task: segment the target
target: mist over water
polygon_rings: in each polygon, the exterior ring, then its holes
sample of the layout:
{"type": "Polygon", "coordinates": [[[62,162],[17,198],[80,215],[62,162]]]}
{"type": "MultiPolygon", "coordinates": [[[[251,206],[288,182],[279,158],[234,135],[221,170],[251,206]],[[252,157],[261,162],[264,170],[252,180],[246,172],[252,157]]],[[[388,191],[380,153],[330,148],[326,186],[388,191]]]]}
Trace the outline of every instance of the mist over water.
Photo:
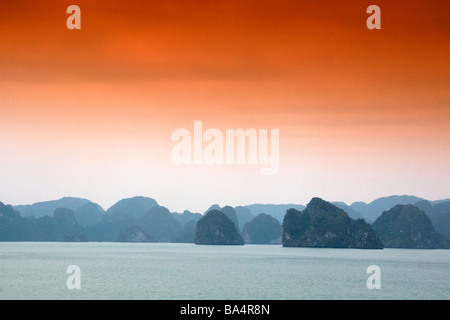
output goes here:
{"type": "Polygon", "coordinates": [[[450,250],[419,250],[397,249],[369,250],[347,249],[287,248],[275,245],[215,246],[202,246],[190,244],[154,243],[86,243],[2,242],[0,246],[0,299],[237,299],[274,299],[278,300],[305,299],[450,299],[450,250]],[[369,265],[378,265],[381,270],[381,290],[369,290],[365,284],[369,275],[365,272],[369,265]],[[81,290],[69,290],[65,283],[69,276],[66,272],[68,265],[78,265],[81,271],[81,290]]]}

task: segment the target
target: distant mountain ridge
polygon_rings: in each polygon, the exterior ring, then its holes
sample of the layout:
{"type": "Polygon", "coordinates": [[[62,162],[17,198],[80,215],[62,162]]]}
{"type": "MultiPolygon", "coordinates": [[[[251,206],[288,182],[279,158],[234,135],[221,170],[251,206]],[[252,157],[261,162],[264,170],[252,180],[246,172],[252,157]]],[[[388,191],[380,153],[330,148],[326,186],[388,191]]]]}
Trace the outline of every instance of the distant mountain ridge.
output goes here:
{"type": "Polygon", "coordinates": [[[117,202],[106,211],[109,214],[115,213],[119,212],[127,214],[131,216],[136,219],[140,218],[151,208],[159,205],[154,199],[147,197],[139,196],[135,196],[137,197],[128,198],[120,200],[117,202]]]}
{"type": "Polygon", "coordinates": [[[95,203],[89,202],[75,210],[75,216],[76,220],[81,226],[86,227],[92,226],[100,222],[103,218],[106,213],[102,207],[95,203]]]}
{"type": "Polygon", "coordinates": [[[172,215],[166,207],[160,206],[153,206],[137,221],[137,225],[152,238],[153,238],[155,242],[172,242],[175,237],[179,234],[179,232],[183,227],[172,215]]]}
{"type": "Polygon", "coordinates": [[[56,208],[51,216],[47,215],[37,218],[33,217],[23,217],[10,205],[5,205],[0,201],[0,241],[68,241],[72,242],[81,241],[87,241],[85,229],[76,222],[75,214],[72,209],[62,208],[56,208]]]}
{"type": "Polygon", "coordinates": [[[450,239],[450,200],[436,201],[431,202],[424,200],[415,204],[415,206],[424,211],[428,215],[432,222],[433,226],[436,230],[438,232],[448,239],[450,239]]]}
{"type": "Polygon", "coordinates": [[[371,223],[375,221],[384,211],[388,210],[398,204],[402,205],[413,204],[425,199],[414,196],[403,195],[401,196],[397,195],[393,195],[376,199],[369,203],[360,202],[356,202],[350,205],[350,209],[351,208],[362,216],[367,222],[371,223]]]}
{"type": "Polygon", "coordinates": [[[343,202],[331,202],[332,204],[345,211],[349,216],[351,218],[355,220],[358,219],[364,219],[364,217],[358,212],[354,210],[354,209],[343,202]]]}
{"type": "MultiPolygon", "coordinates": [[[[30,205],[0,205],[0,241],[115,241],[144,242],[179,242],[194,243],[197,223],[208,211],[218,210],[225,214],[234,224],[238,232],[246,243],[277,243],[277,225],[270,217],[282,223],[288,210],[293,209],[302,212],[306,207],[300,204],[255,204],[237,207],[213,205],[203,214],[195,213],[185,210],[181,213],[171,212],[166,208],[159,205],[157,201],[148,197],[138,196],[119,200],[106,211],[99,205],[87,199],[71,197],[65,197],[58,200],[40,202],[30,205]],[[25,211],[27,215],[23,215],[18,209],[25,211]],[[71,230],[71,225],[76,225],[71,230]],[[269,236],[273,232],[274,236],[269,236]]],[[[342,210],[353,220],[362,218],[367,222],[372,223],[384,212],[402,203],[415,205],[429,217],[435,230],[450,240],[450,203],[448,199],[430,201],[414,196],[400,196],[394,195],[377,199],[369,203],[355,202],[349,205],[343,202],[332,202],[331,204],[342,210]]]]}
{"type": "Polygon", "coordinates": [[[66,208],[75,211],[84,205],[92,202],[86,199],[73,197],[64,197],[58,200],[38,202],[30,205],[19,205],[13,206],[14,210],[19,211],[23,217],[32,216],[36,218],[42,217],[46,215],[52,215],[56,208],[66,208]]]}
{"type": "Polygon", "coordinates": [[[300,204],[250,204],[243,207],[248,208],[253,215],[256,216],[261,213],[269,214],[275,218],[281,223],[282,223],[287,210],[292,208],[301,211],[305,209],[305,206],[300,204]]]}
{"type": "Polygon", "coordinates": [[[171,213],[174,219],[184,226],[192,221],[197,221],[203,216],[199,213],[193,213],[187,210],[184,210],[182,214],[174,212],[171,213]]]}

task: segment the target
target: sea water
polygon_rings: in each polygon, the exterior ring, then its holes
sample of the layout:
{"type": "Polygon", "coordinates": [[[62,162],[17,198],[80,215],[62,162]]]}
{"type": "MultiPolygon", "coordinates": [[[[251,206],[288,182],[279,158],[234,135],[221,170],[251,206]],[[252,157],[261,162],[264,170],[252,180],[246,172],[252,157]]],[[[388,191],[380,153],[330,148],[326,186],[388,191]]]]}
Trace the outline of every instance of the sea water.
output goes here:
{"type": "Polygon", "coordinates": [[[211,246],[188,244],[158,243],[110,243],[0,242],[0,299],[177,299],[283,300],[314,299],[450,299],[450,250],[385,249],[381,250],[299,248],[285,248],[279,245],[211,246]],[[373,264],[379,267],[380,289],[369,289],[366,282],[371,275],[366,269],[373,264]],[[66,272],[71,265],[79,266],[79,289],[68,289],[67,280],[75,275],[66,272]]]}

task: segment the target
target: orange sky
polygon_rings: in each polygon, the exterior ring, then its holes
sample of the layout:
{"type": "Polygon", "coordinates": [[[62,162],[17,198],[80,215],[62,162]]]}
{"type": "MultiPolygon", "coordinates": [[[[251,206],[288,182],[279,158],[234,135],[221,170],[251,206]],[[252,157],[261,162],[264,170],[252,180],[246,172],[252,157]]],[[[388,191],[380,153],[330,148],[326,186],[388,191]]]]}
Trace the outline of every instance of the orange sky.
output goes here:
{"type": "Polygon", "coordinates": [[[367,201],[390,194],[412,194],[432,199],[449,197],[450,182],[450,50],[449,1],[443,1],[229,1],[75,1],[42,1],[1,1],[0,6],[0,131],[2,155],[0,173],[0,201],[20,204],[72,195],[86,197],[107,207],[122,197],[137,195],[151,196],[171,209],[203,210],[215,202],[234,205],[256,202],[288,202],[305,203],[314,195],[328,200],[367,201]],[[275,176],[263,177],[251,166],[175,166],[170,159],[170,133],[177,128],[192,128],[193,120],[203,120],[205,128],[280,128],[280,172],[275,176]],[[373,3],[381,7],[382,30],[367,30],[365,9],[373,3]],[[81,7],[81,30],[68,30],[66,9],[71,3],[81,7]]]}

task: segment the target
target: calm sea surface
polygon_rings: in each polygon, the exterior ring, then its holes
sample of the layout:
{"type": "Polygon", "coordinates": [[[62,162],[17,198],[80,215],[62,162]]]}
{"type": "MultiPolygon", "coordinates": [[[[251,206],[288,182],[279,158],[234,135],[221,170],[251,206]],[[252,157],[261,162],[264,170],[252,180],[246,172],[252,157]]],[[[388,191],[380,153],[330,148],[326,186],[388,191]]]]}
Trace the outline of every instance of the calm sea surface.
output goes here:
{"type": "Polygon", "coordinates": [[[192,244],[148,243],[53,243],[25,242],[0,242],[0,299],[238,299],[278,299],[282,300],[301,299],[450,299],[450,250],[413,250],[395,249],[373,250],[339,249],[287,248],[274,245],[216,246],[200,246],[192,244]],[[366,268],[371,265],[378,265],[381,271],[381,289],[368,290],[366,283],[369,276],[366,268]],[[71,275],[66,272],[68,265],[77,265],[80,269],[81,289],[68,290],[65,282],[71,275]]]}

